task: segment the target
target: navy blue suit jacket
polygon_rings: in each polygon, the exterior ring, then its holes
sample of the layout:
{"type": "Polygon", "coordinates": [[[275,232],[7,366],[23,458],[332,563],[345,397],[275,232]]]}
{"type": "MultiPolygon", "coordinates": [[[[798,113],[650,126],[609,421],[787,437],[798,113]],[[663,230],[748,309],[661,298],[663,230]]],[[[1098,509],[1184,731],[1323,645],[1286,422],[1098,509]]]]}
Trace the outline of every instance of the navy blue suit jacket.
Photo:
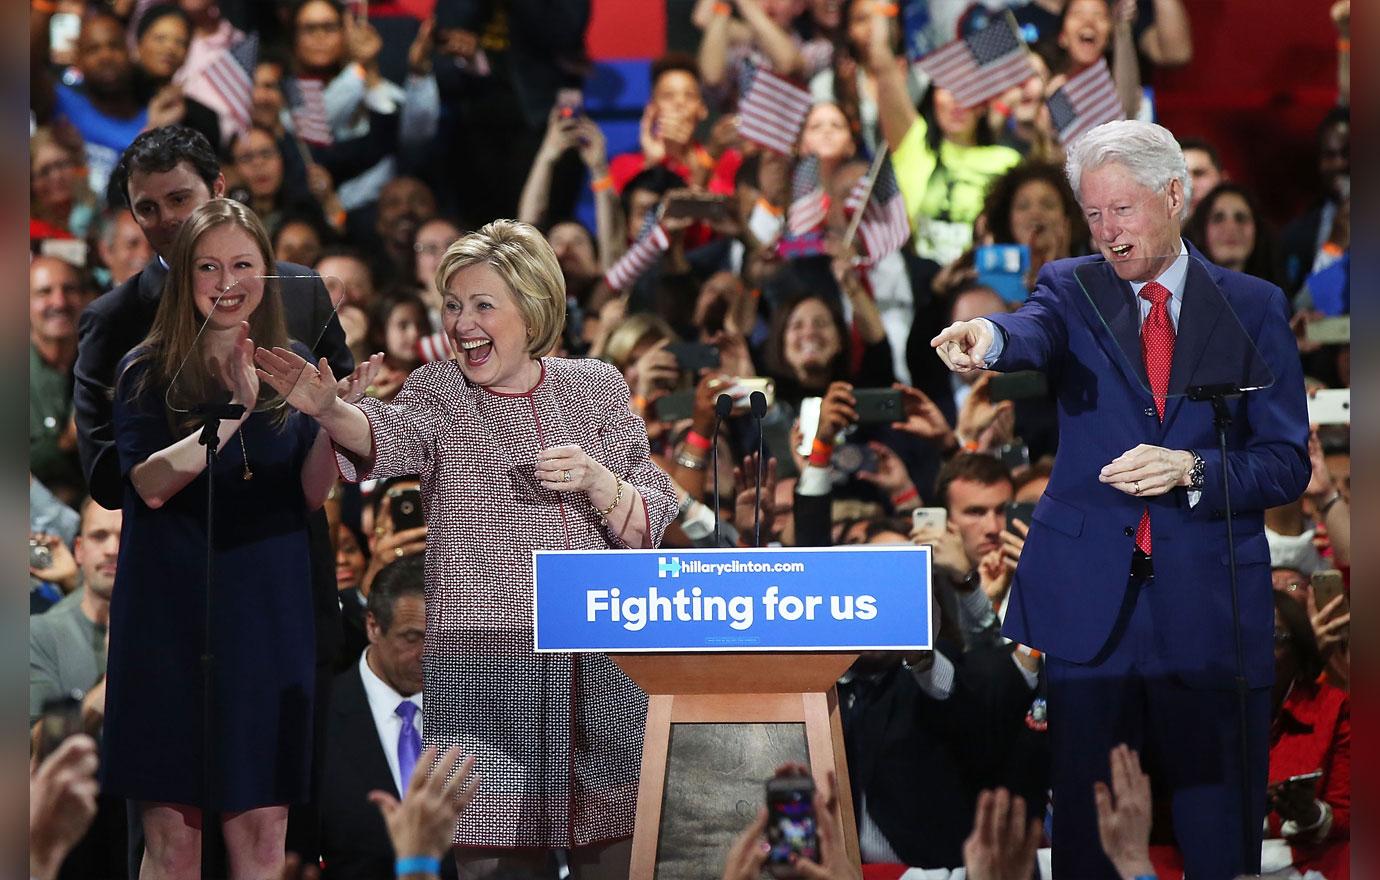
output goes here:
{"type": "MultiPolygon", "coordinates": [[[[1170,397],[1162,423],[1157,417],[1140,355],[1139,320],[1129,289],[1098,256],[1060,260],[1044,266],[1030,299],[1015,313],[989,317],[1005,336],[1005,346],[993,367],[1002,371],[1037,369],[1047,372],[1057,399],[1060,441],[1050,482],[1039,503],[1015,576],[1004,632],[1010,638],[1076,664],[1094,660],[1107,644],[1125,596],[1136,527],[1145,504],[1150,510],[1155,578],[1143,595],[1150,601],[1164,667],[1192,687],[1230,687],[1235,666],[1221,459],[1210,403],[1170,397]],[[1206,461],[1205,484],[1199,503],[1191,507],[1184,488],[1148,500],[1131,496],[1097,480],[1101,467],[1141,443],[1196,452],[1206,461]]],[[[1309,481],[1308,420],[1299,354],[1287,322],[1288,307],[1279,287],[1209,264],[1190,245],[1190,264],[1179,318],[1170,389],[1225,380],[1240,369],[1246,331],[1275,379],[1272,385],[1232,400],[1226,465],[1233,507],[1246,675],[1251,687],[1268,686],[1274,679],[1272,593],[1263,511],[1298,499],[1309,481]]]]}

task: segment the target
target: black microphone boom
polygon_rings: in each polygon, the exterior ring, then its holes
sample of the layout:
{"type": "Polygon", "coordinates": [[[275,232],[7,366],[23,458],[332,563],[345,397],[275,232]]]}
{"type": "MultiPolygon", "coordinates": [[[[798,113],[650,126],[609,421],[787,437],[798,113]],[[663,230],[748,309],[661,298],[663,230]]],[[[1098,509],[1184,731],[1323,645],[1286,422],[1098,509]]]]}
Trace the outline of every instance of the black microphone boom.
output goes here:
{"type": "Polygon", "coordinates": [[[715,403],[715,420],[711,440],[712,454],[714,517],[714,529],[715,547],[721,546],[720,494],[718,458],[718,436],[721,422],[730,415],[733,405],[733,399],[727,394],[720,394],[715,403]]]}
{"type": "Polygon", "coordinates": [[[760,533],[761,517],[761,492],[765,466],[764,455],[764,441],[762,421],[767,411],[767,404],[765,396],[761,391],[753,391],[750,396],[750,406],[751,412],[757,424],[758,434],[758,444],[755,479],[754,532],[754,547],[761,547],[760,533]]]}

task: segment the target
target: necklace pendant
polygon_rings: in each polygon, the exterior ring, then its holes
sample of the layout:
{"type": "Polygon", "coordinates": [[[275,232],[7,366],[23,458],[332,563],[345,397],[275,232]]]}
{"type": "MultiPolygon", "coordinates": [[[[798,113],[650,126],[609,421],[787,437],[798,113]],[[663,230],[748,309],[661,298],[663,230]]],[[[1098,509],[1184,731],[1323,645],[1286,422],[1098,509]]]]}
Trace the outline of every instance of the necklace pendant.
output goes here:
{"type": "Polygon", "coordinates": [[[246,466],[243,473],[243,480],[248,481],[253,478],[253,474],[251,470],[246,466]]]}

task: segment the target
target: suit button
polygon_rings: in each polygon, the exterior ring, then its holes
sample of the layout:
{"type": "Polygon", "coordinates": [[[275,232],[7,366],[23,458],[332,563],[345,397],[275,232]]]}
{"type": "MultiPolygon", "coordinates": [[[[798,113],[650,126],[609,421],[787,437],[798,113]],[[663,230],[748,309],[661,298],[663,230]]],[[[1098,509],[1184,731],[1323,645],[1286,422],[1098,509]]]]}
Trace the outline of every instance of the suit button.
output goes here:
{"type": "Polygon", "coordinates": [[[1144,415],[1148,417],[1152,417],[1157,415],[1156,410],[1152,407],[1148,407],[1144,409],[1144,415]]]}
{"type": "Polygon", "coordinates": [[[1130,537],[1134,536],[1136,530],[1132,527],[1125,527],[1123,531],[1124,535],[1130,537]]]}

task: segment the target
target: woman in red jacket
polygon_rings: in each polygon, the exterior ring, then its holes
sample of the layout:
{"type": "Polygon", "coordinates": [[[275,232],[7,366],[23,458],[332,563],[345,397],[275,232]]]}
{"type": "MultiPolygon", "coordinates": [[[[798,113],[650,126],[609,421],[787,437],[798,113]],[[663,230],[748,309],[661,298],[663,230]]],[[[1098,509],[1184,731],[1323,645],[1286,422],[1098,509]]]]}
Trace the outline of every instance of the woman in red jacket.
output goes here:
{"type": "Polygon", "coordinates": [[[1323,664],[1306,612],[1286,595],[1276,591],[1275,655],[1277,668],[1269,760],[1270,806],[1268,838],[1282,838],[1289,844],[1293,865],[1301,872],[1316,870],[1330,880],[1349,879],[1350,777],[1350,738],[1349,700],[1345,693],[1319,677],[1323,664]],[[1320,777],[1287,783],[1287,779],[1320,772],[1320,777]]]}

